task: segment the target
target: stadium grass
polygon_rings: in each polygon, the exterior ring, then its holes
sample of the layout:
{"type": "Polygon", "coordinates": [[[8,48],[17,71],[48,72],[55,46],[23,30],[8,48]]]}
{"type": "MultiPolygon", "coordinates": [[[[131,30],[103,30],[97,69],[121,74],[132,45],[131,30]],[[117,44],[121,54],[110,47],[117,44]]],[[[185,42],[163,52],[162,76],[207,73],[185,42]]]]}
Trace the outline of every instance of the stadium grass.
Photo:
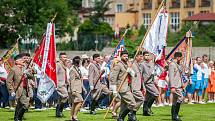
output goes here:
{"type": "MultiPolygon", "coordinates": [[[[180,115],[182,120],[185,121],[215,121],[215,103],[211,104],[205,104],[199,105],[201,104],[189,105],[185,104],[181,106],[180,115]]],[[[70,117],[70,111],[64,111],[64,117],[62,118],[56,118],[55,115],[55,110],[48,110],[37,112],[39,111],[30,110],[26,113],[25,114],[25,120],[23,121],[69,121],[70,117]]],[[[157,108],[155,107],[152,109],[155,114],[152,116],[148,117],[142,116],[142,109],[139,110],[137,114],[138,120],[141,121],[171,121],[171,117],[170,112],[171,107],[169,106],[164,106],[166,107],[161,107],[157,108]]],[[[87,112],[83,112],[79,113],[78,118],[79,116],[80,121],[102,121],[104,120],[103,117],[105,113],[105,109],[104,111],[97,111],[97,115],[89,115],[89,113],[87,112]]],[[[0,109],[0,121],[12,121],[13,119],[14,112],[7,109],[0,109]]],[[[110,112],[106,120],[107,121],[116,121],[113,119],[111,119],[111,115],[110,112]]],[[[126,116],[126,121],[127,121],[127,117],[126,116]]]]}

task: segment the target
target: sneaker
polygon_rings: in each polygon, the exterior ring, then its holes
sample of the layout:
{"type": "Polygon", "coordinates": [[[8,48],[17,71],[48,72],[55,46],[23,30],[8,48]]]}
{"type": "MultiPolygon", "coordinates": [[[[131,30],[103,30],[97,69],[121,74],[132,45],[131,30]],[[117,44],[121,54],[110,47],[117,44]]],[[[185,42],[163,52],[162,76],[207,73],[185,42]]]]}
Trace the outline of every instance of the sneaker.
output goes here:
{"type": "Polygon", "coordinates": [[[5,109],[9,109],[11,107],[7,106],[6,105],[5,109]]]}
{"type": "Polygon", "coordinates": [[[159,106],[157,107],[163,107],[165,105],[162,103],[157,105],[159,106]]]}
{"type": "Polygon", "coordinates": [[[214,101],[211,100],[207,101],[207,103],[214,103],[212,102],[214,101]]]}
{"type": "Polygon", "coordinates": [[[55,110],[57,108],[53,107],[48,108],[51,110],[55,110]]]}
{"type": "Polygon", "coordinates": [[[64,109],[68,111],[72,109],[70,107],[66,107],[68,108],[66,108],[64,109]]]}
{"type": "Polygon", "coordinates": [[[169,106],[172,106],[172,103],[170,103],[169,106]]]}
{"type": "Polygon", "coordinates": [[[15,108],[14,107],[10,107],[9,110],[15,110],[15,108]]]}
{"type": "Polygon", "coordinates": [[[166,106],[170,105],[166,102],[164,102],[164,105],[166,106]]]}
{"type": "Polygon", "coordinates": [[[205,102],[201,101],[200,100],[199,104],[207,104],[205,102]]]}
{"type": "Polygon", "coordinates": [[[195,103],[189,102],[188,103],[188,104],[192,104],[191,105],[195,103]]]}
{"type": "Polygon", "coordinates": [[[37,112],[44,110],[41,108],[37,108],[33,110],[37,111],[39,111],[37,112]]]}
{"type": "Polygon", "coordinates": [[[89,110],[84,109],[86,108],[82,108],[81,107],[80,112],[87,112],[89,110]]]}

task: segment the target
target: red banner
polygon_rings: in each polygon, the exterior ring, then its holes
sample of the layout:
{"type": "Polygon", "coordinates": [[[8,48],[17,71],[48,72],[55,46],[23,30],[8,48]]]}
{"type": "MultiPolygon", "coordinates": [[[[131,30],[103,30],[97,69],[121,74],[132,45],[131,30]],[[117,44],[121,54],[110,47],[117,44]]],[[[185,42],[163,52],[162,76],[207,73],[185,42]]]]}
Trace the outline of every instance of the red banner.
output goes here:
{"type": "Polygon", "coordinates": [[[38,87],[38,96],[41,100],[42,102],[46,102],[49,97],[50,97],[54,90],[57,85],[56,65],[56,53],[55,34],[55,28],[53,23],[48,23],[46,34],[46,36],[44,36],[42,42],[40,46],[36,52],[34,59],[34,63],[38,66],[41,72],[41,76],[38,87]]]}

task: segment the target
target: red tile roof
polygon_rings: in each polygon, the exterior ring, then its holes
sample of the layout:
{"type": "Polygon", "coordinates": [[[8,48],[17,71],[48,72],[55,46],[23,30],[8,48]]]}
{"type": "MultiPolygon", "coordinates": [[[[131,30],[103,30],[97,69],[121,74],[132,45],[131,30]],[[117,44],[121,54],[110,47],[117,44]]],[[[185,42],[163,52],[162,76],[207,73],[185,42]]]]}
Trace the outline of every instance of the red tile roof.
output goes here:
{"type": "Polygon", "coordinates": [[[188,21],[215,21],[215,13],[198,13],[200,14],[196,14],[185,19],[183,20],[188,21]]]}

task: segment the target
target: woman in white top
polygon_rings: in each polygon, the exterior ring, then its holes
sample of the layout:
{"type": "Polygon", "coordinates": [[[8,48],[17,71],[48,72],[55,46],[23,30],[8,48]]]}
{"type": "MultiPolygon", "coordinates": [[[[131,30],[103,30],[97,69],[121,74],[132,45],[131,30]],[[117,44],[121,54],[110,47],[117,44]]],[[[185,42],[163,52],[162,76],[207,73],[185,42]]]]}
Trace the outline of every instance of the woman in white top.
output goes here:
{"type": "MultiPolygon", "coordinates": [[[[83,59],[82,62],[82,64],[79,68],[81,72],[82,75],[84,88],[86,89],[87,93],[87,94],[83,96],[85,98],[90,91],[90,89],[88,77],[88,73],[89,69],[88,71],[89,63],[90,63],[89,59],[83,59]]],[[[89,95],[87,99],[85,102],[84,106],[86,107],[90,106],[90,102],[91,104],[90,100],[91,102],[90,97],[89,95]]]]}

